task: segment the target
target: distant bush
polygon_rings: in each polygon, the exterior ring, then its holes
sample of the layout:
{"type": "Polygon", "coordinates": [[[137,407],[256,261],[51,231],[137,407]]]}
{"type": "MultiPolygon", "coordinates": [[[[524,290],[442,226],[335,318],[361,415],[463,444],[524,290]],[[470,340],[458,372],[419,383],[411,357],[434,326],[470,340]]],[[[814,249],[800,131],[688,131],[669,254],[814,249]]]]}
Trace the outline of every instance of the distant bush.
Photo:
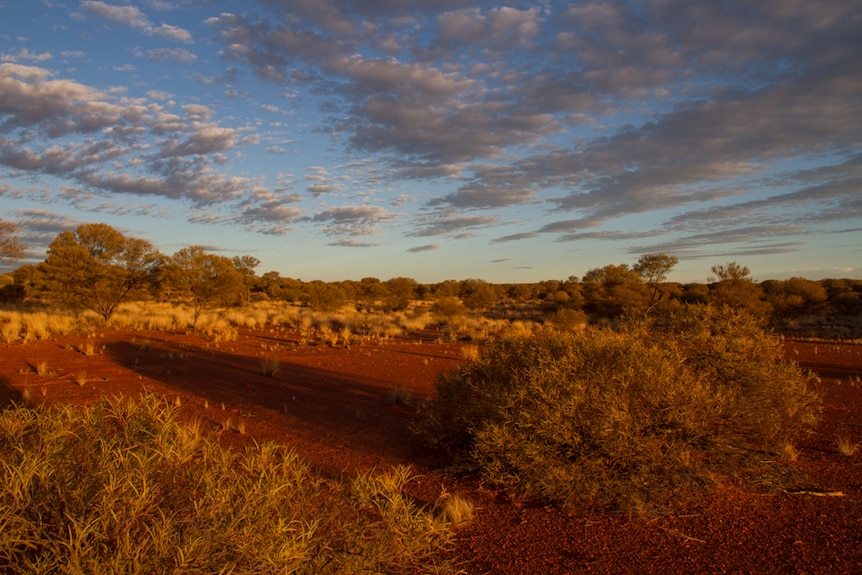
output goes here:
{"type": "Polygon", "coordinates": [[[692,305],[658,322],[632,324],[618,332],[593,327],[580,334],[547,330],[536,336],[497,340],[478,358],[440,379],[436,397],[427,407],[417,429],[434,445],[449,449],[493,482],[515,487],[526,494],[557,502],[639,511],[656,510],[709,485],[716,473],[738,476],[745,455],[760,450],[776,451],[817,419],[819,398],[798,366],[781,361],[780,343],[762,331],[755,320],[742,313],[692,305]]]}

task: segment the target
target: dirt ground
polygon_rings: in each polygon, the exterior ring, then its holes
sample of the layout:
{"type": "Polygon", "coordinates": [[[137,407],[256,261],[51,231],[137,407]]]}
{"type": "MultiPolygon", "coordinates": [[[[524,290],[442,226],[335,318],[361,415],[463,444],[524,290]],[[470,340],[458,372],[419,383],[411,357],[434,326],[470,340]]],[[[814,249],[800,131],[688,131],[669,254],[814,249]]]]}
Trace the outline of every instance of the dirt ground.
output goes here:
{"type": "Polygon", "coordinates": [[[444,489],[466,496],[478,506],[473,522],[459,529],[454,554],[468,574],[659,573],[862,573],[862,447],[852,456],[840,454],[836,441],[840,436],[862,445],[862,345],[832,342],[787,342],[787,358],[820,375],[825,398],[823,420],[816,432],[799,445],[799,457],[791,464],[801,477],[791,489],[765,495],[725,485],[668,516],[650,519],[596,514],[512,500],[505,492],[447,472],[437,454],[424,448],[408,429],[419,401],[432,394],[437,375],[462,363],[461,345],[434,343],[433,333],[424,338],[351,346],[301,345],[296,335],[283,331],[242,331],[236,341],[216,344],[189,334],[108,331],[94,335],[77,334],[24,344],[0,344],[0,404],[25,401],[31,404],[92,401],[101,396],[136,396],[145,391],[161,395],[200,417],[224,444],[235,445],[268,439],[293,446],[301,456],[327,477],[336,477],[358,470],[408,464],[421,476],[410,486],[416,499],[431,501],[444,489]],[[264,374],[263,361],[278,360],[279,368],[274,377],[264,374]]]}

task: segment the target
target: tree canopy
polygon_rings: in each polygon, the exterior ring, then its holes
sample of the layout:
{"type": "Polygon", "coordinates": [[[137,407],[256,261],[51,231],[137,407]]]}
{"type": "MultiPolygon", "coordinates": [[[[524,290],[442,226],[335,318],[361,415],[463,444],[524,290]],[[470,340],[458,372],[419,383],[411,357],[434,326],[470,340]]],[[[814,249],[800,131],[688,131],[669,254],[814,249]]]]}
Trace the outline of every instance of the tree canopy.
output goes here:
{"type": "Polygon", "coordinates": [[[162,259],[161,254],[146,240],[127,237],[107,224],[96,223],[79,225],[75,232],[68,231],[60,232],[49,246],[46,259],[37,267],[38,284],[49,299],[74,306],[80,306],[98,313],[107,322],[120,303],[140,294],[157,282],[162,259]]]}
{"type": "Polygon", "coordinates": [[[197,323],[203,311],[217,305],[228,303],[242,295],[245,288],[242,275],[230,258],[209,253],[201,246],[190,246],[175,253],[170,259],[167,266],[167,276],[172,286],[191,299],[193,307],[193,329],[197,329],[197,323]]]}
{"type": "Polygon", "coordinates": [[[17,234],[18,230],[18,226],[13,222],[4,220],[0,220],[0,260],[12,260],[20,258],[25,251],[17,234]]]}

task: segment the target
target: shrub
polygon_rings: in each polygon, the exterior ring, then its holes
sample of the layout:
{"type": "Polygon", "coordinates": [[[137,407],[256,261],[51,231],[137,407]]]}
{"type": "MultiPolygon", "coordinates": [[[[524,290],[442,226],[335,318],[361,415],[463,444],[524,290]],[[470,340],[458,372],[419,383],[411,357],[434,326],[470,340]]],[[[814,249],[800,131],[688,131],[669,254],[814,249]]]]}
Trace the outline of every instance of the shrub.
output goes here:
{"type": "Polygon", "coordinates": [[[429,403],[417,428],[433,445],[446,448],[494,482],[518,487],[523,493],[566,504],[597,505],[631,511],[656,510],[689,493],[705,488],[717,474],[740,475],[744,456],[756,450],[778,451],[787,441],[816,420],[819,398],[797,366],[781,361],[781,344],[758,328],[756,321],[742,314],[698,305],[660,323],[626,325],[621,332],[592,328],[580,335],[547,330],[534,337],[516,337],[495,341],[482,356],[439,379],[436,398],[429,403]]]}

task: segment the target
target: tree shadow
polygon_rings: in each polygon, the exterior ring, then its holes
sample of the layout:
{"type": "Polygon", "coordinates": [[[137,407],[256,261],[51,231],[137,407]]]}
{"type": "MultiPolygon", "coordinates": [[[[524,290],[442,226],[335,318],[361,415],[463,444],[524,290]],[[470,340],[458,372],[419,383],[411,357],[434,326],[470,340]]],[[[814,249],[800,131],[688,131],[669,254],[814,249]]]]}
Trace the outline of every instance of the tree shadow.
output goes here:
{"type": "MultiPolygon", "coordinates": [[[[161,393],[175,392],[202,407],[201,416],[218,429],[235,433],[238,424],[248,425],[248,432],[296,447],[301,456],[313,466],[335,472],[357,467],[372,467],[380,465],[420,463],[424,466],[436,466],[436,454],[425,448],[409,427],[416,414],[415,407],[394,401],[391,387],[384,382],[356,373],[348,376],[325,368],[306,365],[287,354],[278,354],[278,372],[273,376],[266,375],[261,358],[185,344],[180,346],[165,340],[151,342],[152,348],[142,351],[139,344],[116,340],[105,345],[104,352],[114,363],[155,381],[166,388],[161,393]]],[[[326,356],[322,355],[319,360],[325,363],[326,356]]]]}

